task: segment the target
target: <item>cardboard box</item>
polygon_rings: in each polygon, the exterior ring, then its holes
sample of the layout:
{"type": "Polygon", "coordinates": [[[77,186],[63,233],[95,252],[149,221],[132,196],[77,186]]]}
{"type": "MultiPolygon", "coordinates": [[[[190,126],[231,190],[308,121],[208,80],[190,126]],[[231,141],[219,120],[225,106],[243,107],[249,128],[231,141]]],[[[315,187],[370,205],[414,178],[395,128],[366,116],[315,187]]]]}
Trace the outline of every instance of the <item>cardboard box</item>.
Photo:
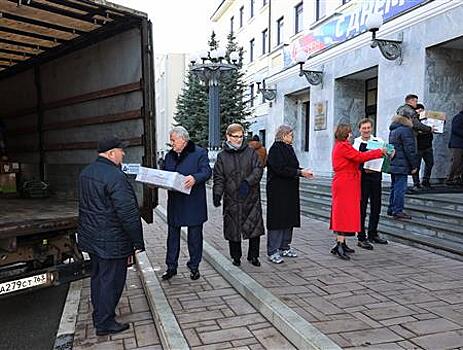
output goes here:
{"type": "Polygon", "coordinates": [[[20,170],[20,164],[17,162],[6,162],[2,161],[1,163],[0,161],[0,172],[1,174],[18,173],[20,170]]]}
{"type": "Polygon", "coordinates": [[[420,118],[422,123],[433,128],[433,132],[436,133],[443,133],[446,119],[446,115],[444,112],[430,111],[429,111],[425,110],[427,111],[422,111],[420,114],[420,118]]]}
{"type": "Polygon", "coordinates": [[[186,194],[190,194],[191,188],[187,189],[184,185],[185,180],[185,176],[177,172],[173,172],[156,169],[149,168],[145,167],[140,167],[136,180],[143,183],[151,184],[158,187],[164,188],[169,190],[176,191],[186,194]]]}
{"type": "Polygon", "coordinates": [[[15,193],[17,192],[16,179],[16,173],[10,173],[8,174],[0,174],[0,193],[15,193]]]}

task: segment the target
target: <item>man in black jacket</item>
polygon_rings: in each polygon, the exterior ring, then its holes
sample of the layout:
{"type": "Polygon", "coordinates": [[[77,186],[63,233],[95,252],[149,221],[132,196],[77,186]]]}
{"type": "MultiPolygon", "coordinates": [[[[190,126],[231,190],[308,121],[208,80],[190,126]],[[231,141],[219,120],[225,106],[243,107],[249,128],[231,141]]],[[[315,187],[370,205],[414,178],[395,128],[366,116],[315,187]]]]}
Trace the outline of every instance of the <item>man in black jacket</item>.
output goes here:
{"type": "Polygon", "coordinates": [[[432,132],[432,128],[422,123],[419,118],[419,114],[417,111],[417,107],[418,95],[410,94],[405,97],[405,104],[398,108],[396,114],[406,117],[412,121],[412,126],[415,136],[419,133],[427,133],[432,132]]]}
{"type": "Polygon", "coordinates": [[[452,121],[450,138],[449,143],[449,147],[452,153],[452,160],[450,169],[446,184],[451,185],[462,185],[463,183],[463,120],[463,110],[453,117],[452,121]]]}
{"type": "Polygon", "coordinates": [[[144,250],[144,245],[141,221],[136,197],[133,189],[121,168],[122,161],[125,154],[123,148],[128,145],[117,138],[103,139],[98,144],[98,158],[81,172],[79,179],[79,212],[78,243],[81,250],[89,253],[92,263],[91,286],[91,297],[93,308],[93,322],[98,336],[106,335],[120,332],[129,328],[128,324],[115,321],[115,310],[122,293],[126,279],[128,260],[135,252],[144,250]]]}
{"type": "MultiPolygon", "coordinates": [[[[432,131],[428,132],[419,132],[417,135],[418,164],[419,165],[418,169],[416,173],[412,175],[415,189],[419,189],[422,186],[429,189],[431,187],[430,182],[431,172],[434,164],[433,149],[433,135],[432,131]],[[423,174],[422,181],[420,184],[420,178],[419,176],[421,164],[421,160],[423,160],[425,164],[424,172],[423,174]]],[[[424,110],[424,105],[420,104],[416,104],[416,112],[419,113],[424,110]]]]}

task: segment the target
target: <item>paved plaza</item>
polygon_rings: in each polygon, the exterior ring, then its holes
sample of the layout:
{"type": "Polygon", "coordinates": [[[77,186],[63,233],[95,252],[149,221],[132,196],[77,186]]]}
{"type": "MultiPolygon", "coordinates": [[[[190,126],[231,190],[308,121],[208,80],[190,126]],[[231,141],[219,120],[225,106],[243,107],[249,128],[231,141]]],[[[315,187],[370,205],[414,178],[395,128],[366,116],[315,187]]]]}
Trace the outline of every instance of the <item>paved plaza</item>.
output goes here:
{"type": "MultiPolygon", "coordinates": [[[[261,241],[261,267],[254,267],[244,259],[240,268],[343,349],[463,349],[463,262],[393,242],[386,246],[376,245],[372,252],[355,247],[355,239],[350,239],[349,245],[357,251],[347,263],[328,253],[335,239],[328,229],[328,223],[302,217],[302,227],[294,232],[293,247],[300,253],[298,258],[286,258],[284,264],[274,265],[265,258],[266,238],[261,241]]],[[[190,347],[196,349],[294,349],[290,341],[266,319],[213,268],[209,262],[203,261],[200,266],[201,278],[196,281],[190,280],[186,265],[187,257],[186,242],[182,241],[182,246],[178,274],[169,281],[160,283],[180,327],[190,347]]],[[[157,349],[161,347],[141,284],[133,269],[129,275],[126,290],[119,306],[121,319],[132,322],[130,330],[114,337],[95,337],[91,322],[88,286],[83,290],[74,345],[75,349],[101,348],[120,349],[157,349]]],[[[147,254],[159,279],[165,269],[166,223],[156,214],[154,224],[145,226],[145,239],[147,243],[147,254]]],[[[204,239],[228,258],[228,243],[223,239],[221,209],[209,205],[209,219],[204,228],[204,239]]],[[[160,205],[166,207],[166,193],[160,190],[160,205]]],[[[247,246],[242,250],[245,258],[247,246]]]]}

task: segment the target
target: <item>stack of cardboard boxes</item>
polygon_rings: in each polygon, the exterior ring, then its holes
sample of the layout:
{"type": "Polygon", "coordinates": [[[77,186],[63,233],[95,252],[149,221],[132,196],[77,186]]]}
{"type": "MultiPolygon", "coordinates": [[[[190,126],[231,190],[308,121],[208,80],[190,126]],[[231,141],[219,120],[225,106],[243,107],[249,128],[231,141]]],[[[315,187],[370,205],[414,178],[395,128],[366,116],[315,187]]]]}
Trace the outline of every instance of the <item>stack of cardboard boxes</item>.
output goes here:
{"type": "Polygon", "coordinates": [[[18,162],[0,161],[0,193],[17,193],[17,175],[20,170],[20,165],[18,162]]]}

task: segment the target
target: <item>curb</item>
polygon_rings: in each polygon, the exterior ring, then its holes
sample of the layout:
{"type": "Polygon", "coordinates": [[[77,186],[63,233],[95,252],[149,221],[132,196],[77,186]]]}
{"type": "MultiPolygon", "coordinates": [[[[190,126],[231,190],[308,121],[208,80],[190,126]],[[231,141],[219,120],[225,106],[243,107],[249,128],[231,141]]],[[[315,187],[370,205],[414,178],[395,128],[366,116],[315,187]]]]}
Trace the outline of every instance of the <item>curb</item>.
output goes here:
{"type": "MultiPolygon", "coordinates": [[[[228,259],[208,243],[204,240],[203,245],[203,253],[205,258],[217,271],[277,329],[292,343],[299,349],[322,350],[334,349],[341,350],[339,346],[316,328],[309,322],[300,316],[247,274],[240,269],[232,265],[228,259]]],[[[166,209],[159,205],[155,210],[166,223],[167,215],[166,209]]],[[[181,233],[183,239],[186,240],[186,231],[183,227],[181,233]]]]}
{"type": "Polygon", "coordinates": [[[186,350],[190,348],[184,336],[159,282],[155,274],[146,252],[136,253],[136,262],[138,270],[143,283],[143,287],[154,321],[157,330],[163,347],[165,349],[186,350]]]}
{"type": "Polygon", "coordinates": [[[75,330],[77,319],[79,305],[80,301],[81,291],[83,283],[82,280],[79,280],[71,283],[69,288],[64,307],[54,345],[53,350],[68,350],[72,349],[73,345],[75,330]]]}

